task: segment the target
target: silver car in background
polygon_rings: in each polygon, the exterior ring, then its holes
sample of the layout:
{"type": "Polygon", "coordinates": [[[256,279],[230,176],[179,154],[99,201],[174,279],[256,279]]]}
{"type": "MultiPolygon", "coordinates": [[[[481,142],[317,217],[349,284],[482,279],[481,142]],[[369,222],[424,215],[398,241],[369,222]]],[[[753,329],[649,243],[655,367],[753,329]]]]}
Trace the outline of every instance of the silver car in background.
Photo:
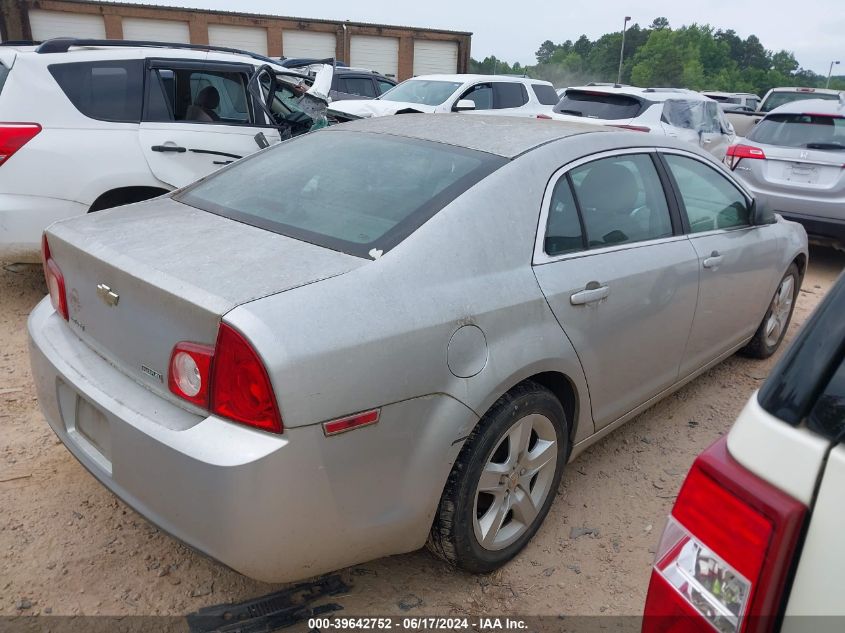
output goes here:
{"type": "Polygon", "coordinates": [[[439,556],[468,571],[489,572],[514,557],[537,530],[551,507],[566,462],[606,434],[737,350],[762,358],[775,352],[786,330],[808,257],[804,229],[769,214],[713,159],[682,141],[588,125],[513,118],[443,114],[376,118],[352,122],[293,139],[237,163],[175,194],[54,224],[44,234],[45,269],[51,296],[37,305],[28,322],[33,373],[45,418],[67,449],[104,485],[159,527],[246,575],[267,581],[288,581],[427,545],[439,556]]]}
{"type": "Polygon", "coordinates": [[[754,128],[746,140],[729,148],[725,158],[726,163],[758,200],[764,202],[770,209],[804,225],[812,240],[845,250],[845,92],[839,100],[800,100],[778,107],[765,116],[754,128]]]}

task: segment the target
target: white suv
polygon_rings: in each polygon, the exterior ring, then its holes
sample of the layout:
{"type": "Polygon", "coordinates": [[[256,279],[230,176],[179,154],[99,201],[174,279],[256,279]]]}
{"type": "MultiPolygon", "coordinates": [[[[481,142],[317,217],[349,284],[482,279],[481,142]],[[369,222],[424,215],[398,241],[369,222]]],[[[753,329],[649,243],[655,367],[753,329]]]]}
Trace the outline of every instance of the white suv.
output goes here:
{"type": "Polygon", "coordinates": [[[668,88],[643,88],[620,85],[593,85],[567,88],[551,115],[539,117],[568,121],[608,125],[638,131],[655,133],[685,140],[697,145],[720,159],[724,157],[727,149],[734,141],[736,136],[732,126],[727,120],[715,101],[691,90],[668,88]]]}
{"type": "Polygon", "coordinates": [[[140,42],[53,39],[38,46],[0,46],[0,261],[38,261],[42,229],[56,220],[154,197],[190,183],[235,160],[291,136],[324,125],[332,69],[328,65],[312,79],[302,73],[282,67],[277,60],[228,49],[140,42]]]}
{"type": "Polygon", "coordinates": [[[514,76],[451,74],[417,76],[401,83],[375,99],[359,100],[348,100],[332,104],[332,109],[360,117],[381,116],[412,112],[419,113],[477,112],[487,115],[533,116],[550,113],[558,98],[553,85],[546,81],[514,76]]]}
{"type": "Polygon", "coordinates": [[[845,628],[845,603],[843,599],[845,560],[845,361],[845,275],[841,276],[811,317],[760,390],[746,405],[730,432],[698,457],[680,490],[656,553],[644,614],[643,633],[671,631],[716,631],[736,633],[841,633],[845,628]]]}

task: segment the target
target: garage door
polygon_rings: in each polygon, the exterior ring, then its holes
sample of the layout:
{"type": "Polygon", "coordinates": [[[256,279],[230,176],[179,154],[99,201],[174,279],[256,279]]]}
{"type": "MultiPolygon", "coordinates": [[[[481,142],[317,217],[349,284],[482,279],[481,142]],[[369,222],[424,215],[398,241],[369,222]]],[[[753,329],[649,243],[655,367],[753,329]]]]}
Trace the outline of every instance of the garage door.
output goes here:
{"type": "Polygon", "coordinates": [[[141,40],[178,43],[190,43],[190,35],[188,23],[177,21],[135,18],[123,18],[122,23],[124,40],[141,40]]]}
{"type": "Polygon", "coordinates": [[[398,39],[388,37],[353,35],[350,42],[350,65],[376,71],[387,76],[397,77],[398,71],[398,39]]]}
{"type": "Polygon", "coordinates": [[[414,58],[413,75],[440,74],[453,74],[457,72],[458,60],[458,42],[414,40],[414,58]]]}
{"type": "Polygon", "coordinates": [[[284,30],[282,39],[283,55],[288,58],[313,58],[322,59],[335,57],[337,39],[334,33],[313,32],[296,30],[284,30]]]}
{"type": "Polygon", "coordinates": [[[94,39],[106,39],[105,26],[102,16],[78,14],[60,11],[49,11],[33,9],[29,11],[29,17],[33,40],[40,41],[58,37],[72,37],[94,39]]]}
{"type": "Polygon", "coordinates": [[[212,24],[208,28],[209,43],[213,45],[245,50],[267,56],[267,33],[265,28],[212,24]]]}

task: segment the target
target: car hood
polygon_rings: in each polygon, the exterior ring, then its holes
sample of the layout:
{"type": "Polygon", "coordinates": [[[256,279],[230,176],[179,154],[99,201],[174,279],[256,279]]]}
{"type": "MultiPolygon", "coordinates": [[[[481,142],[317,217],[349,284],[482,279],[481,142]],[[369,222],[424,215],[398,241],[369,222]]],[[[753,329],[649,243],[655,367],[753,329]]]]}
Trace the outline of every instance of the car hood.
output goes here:
{"type": "Polygon", "coordinates": [[[379,116],[393,115],[401,111],[412,111],[422,113],[432,113],[436,111],[437,106],[432,106],[414,103],[387,101],[378,99],[362,100],[354,100],[334,101],[330,107],[334,110],[364,118],[379,116]]]}

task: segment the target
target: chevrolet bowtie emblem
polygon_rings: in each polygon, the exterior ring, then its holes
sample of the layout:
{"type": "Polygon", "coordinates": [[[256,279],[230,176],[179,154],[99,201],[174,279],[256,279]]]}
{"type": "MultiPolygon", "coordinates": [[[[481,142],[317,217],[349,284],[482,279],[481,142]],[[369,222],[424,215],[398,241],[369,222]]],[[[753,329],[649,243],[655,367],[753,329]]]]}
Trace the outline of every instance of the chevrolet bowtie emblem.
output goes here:
{"type": "Polygon", "coordinates": [[[112,291],[110,287],[104,284],[98,284],[97,289],[97,294],[107,305],[112,306],[116,306],[119,301],[119,295],[112,291]]]}

